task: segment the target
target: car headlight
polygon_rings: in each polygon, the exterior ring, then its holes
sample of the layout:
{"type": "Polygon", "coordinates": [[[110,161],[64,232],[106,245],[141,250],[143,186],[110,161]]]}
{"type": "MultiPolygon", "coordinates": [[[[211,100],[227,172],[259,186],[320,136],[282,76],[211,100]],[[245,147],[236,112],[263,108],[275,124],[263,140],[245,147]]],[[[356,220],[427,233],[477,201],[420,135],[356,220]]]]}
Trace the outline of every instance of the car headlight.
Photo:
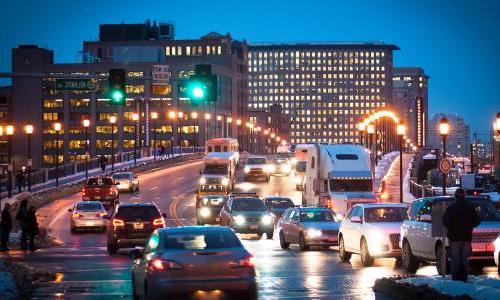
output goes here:
{"type": "Polygon", "coordinates": [[[288,165],[283,165],[282,168],[283,171],[288,173],[289,172],[291,171],[291,167],[288,165]]]}
{"type": "Polygon", "coordinates": [[[207,198],[203,198],[203,203],[206,204],[208,203],[209,199],[207,198]]]}
{"type": "Polygon", "coordinates": [[[200,184],[202,185],[206,184],[207,180],[205,177],[201,177],[199,181],[200,184]]]}
{"type": "Polygon", "coordinates": [[[244,216],[239,215],[234,217],[234,223],[239,226],[245,224],[246,221],[244,216]]]}
{"type": "Polygon", "coordinates": [[[261,220],[262,224],[264,225],[268,225],[272,224],[272,217],[269,215],[264,215],[261,220]]]}
{"type": "Polygon", "coordinates": [[[229,179],[227,178],[223,178],[221,182],[222,182],[222,185],[227,186],[229,183],[229,179]]]}
{"type": "Polygon", "coordinates": [[[334,218],[337,222],[341,222],[343,219],[344,218],[342,214],[338,213],[336,213],[334,218]]]}
{"type": "Polygon", "coordinates": [[[292,165],[295,165],[297,163],[297,159],[296,158],[292,158],[291,161],[292,165]]]}
{"type": "Polygon", "coordinates": [[[266,168],[267,173],[272,173],[276,171],[276,166],[271,164],[269,165],[267,165],[266,168]]]}
{"type": "Polygon", "coordinates": [[[302,184],[302,178],[299,176],[295,176],[294,180],[295,184],[302,184]]]}
{"type": "Polygon", "coordinates": [[[387,239],[385,235],[377,231],[372,231],[367,235],[368,241],[369,251],[375,253],[379,253],[385,250],[387,250],[387,245],[386,241],[387,239]]]}
{"type": "Polygon", "coordinates": [[[210,216],[211,214],[210,210],[206,207],[202,207],[204,208],[201,208],[200,213],[201,216],[205,218],[210,216]]]}
{"type": "Polygon", "coordinates": [[[308,229],[307,232],[307,236],[311,238],[315,238],[320,237],[322,233],[321,234],[321,230],[315,229],[308,229]]]}
{"type": "Polygon", "coordinates": [[[250,167],[249,166],[245,166],[244,169],[244,173],[249,173],[250,171],[250,167]]]}

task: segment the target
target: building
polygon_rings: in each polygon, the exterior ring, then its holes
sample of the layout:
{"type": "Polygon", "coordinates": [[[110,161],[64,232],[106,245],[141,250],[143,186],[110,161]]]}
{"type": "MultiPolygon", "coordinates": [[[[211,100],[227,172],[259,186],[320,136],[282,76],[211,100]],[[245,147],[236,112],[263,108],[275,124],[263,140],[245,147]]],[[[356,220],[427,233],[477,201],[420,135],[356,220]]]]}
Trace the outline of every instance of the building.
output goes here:
{"type": "Polygon", "coordinates": [[[363,117],[375,111],[392,106],[392,85],[393,51],[400,49],[396,46],[380,43],[351,43],[347,44],[335,43],[303,43],[299,44],[269,44],[253,45],[249,46],[248,61],[249,86],[248,91],[248,111],[268,110],[273,104],[280,104],[286,114],[295,116],[290,127],[290,143],[325,142],[339,143],[348,142],[360,142],[357,125],[363,117]]]}
{"type": "Polygon", "coordinates": [[[462,117],[452,114],[447,114],[437,113],[429,121],[427,148],[436,149],[442,149],[442,138],[439,133],[439,124],[442,117],[447,117],[449,124],[449,133],[446,142],[446,149],[448,154],[459,156],[470,156],[470,132],[469,125],[467,125],[462,117]]]}
{"type": "MultiPolygon", "coordinates": [[[[0,86],[0,126],[4,126],[10,124],[11,120],[12,88],[11,86],[0,86]]],[[[4,133],[0,137],[0,166],[3,171],[7,170],[6,169],[8,160],[7,155],[7,140],[4,133]]]]}
{"type": "MultiPolygon", "coordinates": [[[[100,36],[103,40],[83,43],[83,63],[54,63],[54,51],[31,45],[20,46],[12,50],[12,72],[27,75],[13,77],[13,98],[12,115],[17,131],[29,122],[35,128],[32,151],[34,168],[53,166],[56,161],[67,162],[83,160],[85,156],[85,137],[82,119],[90,119],[89,135],[90,147],[89,152],[92,157],[111,154],[113,144],[115,153],[133,151],[136,132],[139,146],[147,148],[152,145],[152,140],[156,139],[157,145],[178,146],[204,145],[204,137],[212,137],[228,123],[227,118],[243,118],[246,107],[247,49],[246,43],[233,40],[229,34],[223,35],[211,33],[199,39],[187,40],[173,40],[173,27],[169,25],[171,35],[161,31],[162,25],[146,24],[141,25],[127,24],[101,26],[100,36]],[[193,108],[188,99],[178,97],[178,83],[193,74],[196,64],[209,64],[218,78],[217,103],[193,108]],[[107,94],[108,71],[113,68],[122,68],[126,69],[127,95],[125,106],[110,106],[107,94]],[[64,90],[56,86],[57,79],[86,79],[91,79],[96,88],[85,90],[64,90]],[[168,68],[168,84],[153,86],[152,71],[158,65],[168,68]],[[52,127],[55,122],[62,122],[62,131],[58,136],[52,127]],[[136,112],[140,113],[140,121],[137,131],[132,116],[136,112]],[[116,126],[110,124],[109,120],[114,114],[117,118],[116,126]],[[56,158],[56,140],[59,135],[59,157],[56,158]],[[212,115],[210,121],[201,120],[206,112],[212,115]],[[152,111],[159,115],[155,120],[151,119],[152,111]],[[169,117],[169,112],[177,112],[173,119],[169,117]],[[157,29],[159,34],[149,33],[157,29]],[[122,35],[112,35],[116,31],[122,35]]],[[[25,163],[27,150],[26,138],[21,134],[14,137],[15,168],[25,163]]]]}
{"type": "Polygon", "coordinates": [[[260,129],[258,134],[252,135],[250,140],[251,144],[251,151],[259,153],[275,153],[279,144],[289,142],[290,124],[290,116],[284,113],[282,107],[277,104],[269,106],[268,110],[259,110],[261,111],[254,110],[248,113],[249,117],[249,121],[251,124],[255,124],[254,129],[260,129]]]}
{"type": "Polygon", "coordinates": [[[428,83],[429,77],[425,74],[423,69],[419,67],[397,67],[393,69],[393,104],[398,114],[404,121],[407,127],[407,131],[406,135],[420,147],[426,146],[428,111],[428,83]]]}

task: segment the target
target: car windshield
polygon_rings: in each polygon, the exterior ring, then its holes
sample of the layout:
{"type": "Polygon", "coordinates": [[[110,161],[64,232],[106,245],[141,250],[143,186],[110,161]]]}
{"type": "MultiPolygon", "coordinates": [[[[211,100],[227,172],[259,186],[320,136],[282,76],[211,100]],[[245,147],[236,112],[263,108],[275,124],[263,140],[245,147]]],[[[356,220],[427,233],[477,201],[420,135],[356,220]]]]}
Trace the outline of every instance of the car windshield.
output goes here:
{"type": "Polygon", "coordinates": [[[233,200],[232,209],[235,211],[267,211],[267,208],[260,199],[251,199],[235,199],[233,200]]]}
{"type": "Polygon", "coordinates": [[[99,211],[103,209],[103,207],[101,203],[87,203],[83,202],[77,204],[76,210],[81,211],[99,211]]]}
{"type": "Polygon", "coordinates": [[[125,206],[119,207],[118,211],[116,214],[116,218],[127,220],[150,220],[161,217],[161,215],[157,208],[153,206],[147,206],[145,205],[141,206],[125,206]]]}
{"type": "Polygon", "coordinates": [[[284,209],[289,208],[294,206],[294,205],[291,199],[287,198],[272,198],[270,199],[266,199],[266,206],[269,208],[280,209],[284,209]]]}
{"type": "Polygon", "coordinates": [[[130,175],[132,174],[122,173],[120,174],[115,174],[113,175],[113,179],[127,179],[133,176],[130,175]]]}
{"type": "Polygon", "coordinates": [[[303,222],[334,222],[335,220],[334,215],[332,211],[324,210],[312,210],[310,211],[300,211],[300,221],[303,222]]]}
{"type": "Polygon", "coordinates": [[[87,186],[106,186],[113,185],[113,179],[108,177],[103,177],[105,178],[92,178],[88,179],[87,184],[87,186]]]}
{"type": "Polygon", "coordinates": [[[206,165],[203,171],[203,174],[228,174],[228,169],[227,165],[206,165]]]}
{"type": "Polygon", "coordinates": [[[372,180],[370,179],[362,179],[358,180],[348,179],[347,180],[343,179],[334,179],[330,180],[330,191],[335,192],[342,192],[359,191],[363,192],[364,191],[368,192],[373,190],[372,184],[372,180]]]}
{"type": "Polygon", "coordinates": [[[478,213],[481,220],[482,221],[500,221],[500,213],[495,207],[491,201],[486,199],[484,200],[475,200],[471,201],[472,204],[475,208],[478,213]]]}
{"type": "Polygon", "coordinates": [[[200,250],[213,249],[236,248],[241,248],[242,246],[236,235],[232,232],[228,231],[208,231],[206,232],[180,233],[169,233],[165,235],[163,246],[164,249],[173,250],[200,250]]]}
{"type": "Polygon", "coordinates": [[[248,158],[247,160],[247,164],[255,164],[253,165],[260,164],[267,164],[267,159],[265,158],[248,158]]]}
{"type": "Polygon", "coordinates": [[[304,172],[306,171],[306,167],[307,163],[306,161],[298,161],[295,166],[295,170],[298,172],[304,172]]]}
{"type": "Polygon", "coordinates": [[[407,208],[403,207],[375,207],[371,208],[365,208],[364,216],[365,222],[370,223],[375,223],[396,222],[402,222],[407,219],[408,219],[407,208]]]}
{"type": "Polygon", "coordinates": [[[275,164],[280,165],[287,164],[287,160],[279,159],[277,160],[273,160],[272,163],[275,164]]]}
{"type": "Polygon", "coordinates": [[[223,185],[219,185],[205,184],[200,186],[200,191],[205,192],[225,192],[225,188],[223,185]]]}

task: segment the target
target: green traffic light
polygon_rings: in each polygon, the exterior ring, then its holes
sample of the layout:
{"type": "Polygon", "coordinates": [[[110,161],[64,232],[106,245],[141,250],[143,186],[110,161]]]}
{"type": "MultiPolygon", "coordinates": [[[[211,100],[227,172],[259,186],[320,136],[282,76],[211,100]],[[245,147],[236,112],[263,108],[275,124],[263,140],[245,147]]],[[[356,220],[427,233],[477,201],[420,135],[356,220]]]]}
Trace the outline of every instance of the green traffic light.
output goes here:
{"type": "Polygon", "coordinates": [[[204,94],[204,90],[200,87],[194,87],[192,93],[195,98],[203,98],[205,93],[204,94]]]}
{"type": "Polygon", "coordinates": [[[114,91],[113,90],[111,97],[114,102],[120,102],[122,101],[124,96],[122,92],[118,90],[114,91]]]}

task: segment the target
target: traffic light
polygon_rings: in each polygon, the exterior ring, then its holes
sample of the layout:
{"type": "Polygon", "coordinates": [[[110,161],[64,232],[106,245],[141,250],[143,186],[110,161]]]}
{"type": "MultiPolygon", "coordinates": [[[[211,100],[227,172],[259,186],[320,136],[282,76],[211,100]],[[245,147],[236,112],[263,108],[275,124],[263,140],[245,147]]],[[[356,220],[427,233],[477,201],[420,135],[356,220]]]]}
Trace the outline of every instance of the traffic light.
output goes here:
{"type": "Polygon", "coordinates": [[[125,69],[109,69],[109,78],[108,95],[110,99],[110,105],[125,105],[126,94],[125,83],[125,69]]]}
{"type": "Polygon", "coordinates": [[[187,80],[180,82],[179,87],[179,92],[181,97],[185,97],[190,99],[192,106],[197,106],[205,102],[217,102],[217,77],[211,73],[211,65],[196,65],[195,74],[190,76],[187,80]]]}

